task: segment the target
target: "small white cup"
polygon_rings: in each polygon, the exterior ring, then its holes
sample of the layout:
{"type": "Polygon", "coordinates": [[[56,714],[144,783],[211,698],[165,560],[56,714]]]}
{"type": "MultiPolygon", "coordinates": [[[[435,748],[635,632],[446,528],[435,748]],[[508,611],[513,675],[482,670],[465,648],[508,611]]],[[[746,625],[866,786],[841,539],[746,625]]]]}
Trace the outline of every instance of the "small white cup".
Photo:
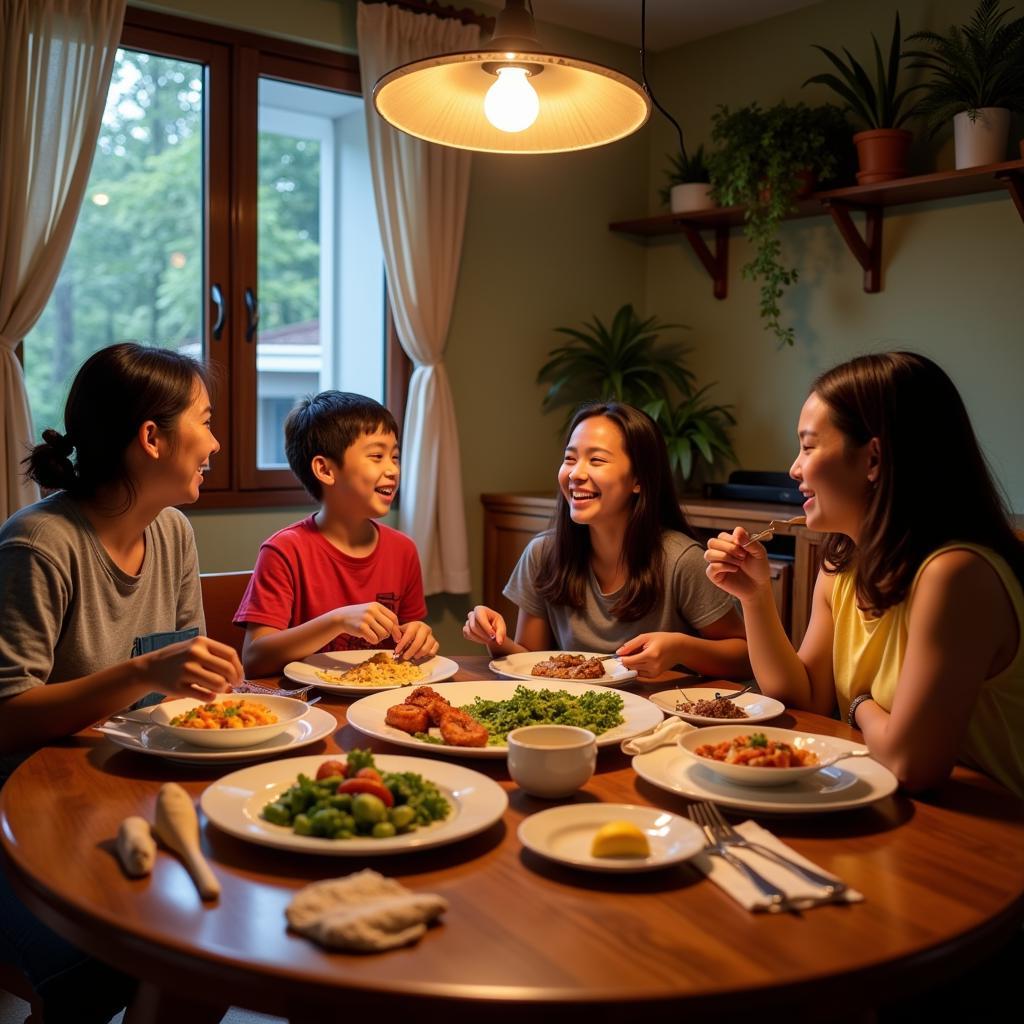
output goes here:
{"type": "Polygon", "coordinates": [[[519,728],[507,733],[509,773],[522,790],[534,796],[551,799],[569,796],[589,780],[595,770],[597,749],[595,734],[586,729],[562,725],[538,725],[519,728]]]}

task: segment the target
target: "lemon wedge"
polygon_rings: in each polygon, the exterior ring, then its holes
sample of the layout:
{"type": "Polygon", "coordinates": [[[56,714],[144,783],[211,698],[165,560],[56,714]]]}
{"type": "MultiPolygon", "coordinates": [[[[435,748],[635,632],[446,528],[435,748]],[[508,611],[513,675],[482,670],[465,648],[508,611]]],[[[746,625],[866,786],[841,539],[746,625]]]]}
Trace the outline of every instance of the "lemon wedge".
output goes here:
{"type": "Polygon", "coordinates": [[[591,856],[598,857],[644,858],[650,856],[650,848],[647,837],[644,832],[631,822],[623,820],[615,820],[607,823],[598,830],[593,839],[591,849],[591,856]]]}

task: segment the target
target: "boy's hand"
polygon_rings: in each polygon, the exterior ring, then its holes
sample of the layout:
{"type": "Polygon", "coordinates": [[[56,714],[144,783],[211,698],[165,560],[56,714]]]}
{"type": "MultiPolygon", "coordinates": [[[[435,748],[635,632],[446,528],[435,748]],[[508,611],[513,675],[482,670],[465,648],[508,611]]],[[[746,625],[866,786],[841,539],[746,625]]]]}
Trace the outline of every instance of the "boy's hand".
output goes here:
{"type": "Polygon", "coordinates": [[[377,602],[370,602],[365,604],[346,606],[338,609],[339,621],[339,632],[361,637],[372,645],[377,645],[390,635],[398,644],[401,640],[402,636],[397,617],[390,609],[377,602]]]}
{"type": "Polygon", "coordinates": [[[400,626],[401,638],[396,645],[395,652],[395,657],[409,660],[413,660],[430,657],[436,654],[439,648],[439,643],[433,636],[430,626],[421,621],[412,621],[400,626]]]}

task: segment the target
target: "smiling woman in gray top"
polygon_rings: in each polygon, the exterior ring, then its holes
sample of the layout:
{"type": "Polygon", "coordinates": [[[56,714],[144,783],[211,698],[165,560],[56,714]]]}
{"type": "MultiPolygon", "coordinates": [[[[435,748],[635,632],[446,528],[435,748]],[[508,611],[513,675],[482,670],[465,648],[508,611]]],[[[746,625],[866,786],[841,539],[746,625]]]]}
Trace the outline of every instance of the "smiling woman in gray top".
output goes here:
{"type": "Polygon", "coordinates": [[[477,606],[468,616],[463,635],[486,645],[494,655],[558,648],[620,655],[624,666],[649,679],[679,664],[704,675],[748,677],[750,670],[742,621],[731,600],[724,600],[705,575],[701,546],[692,538],[674,490],[664,439],[656,424],[645,412],[613,401],[585,406],[574,416],[558,476],[559,488],[553,529],[530,541],[503,593],[520,608],[513,642],[502,617],[489,607],[477,606]]]}
{"type": "MultiPolygon", "coordinates": [[[[49,429],[26,460],[30,477],[56,492],[11,517],[0,529],[0,784],[18,760],[43,744],[69,735],[155,691],[186,696],[229,689],[243,677],[234,649],[200,635],[204,628],[195,545],[189,522],[173,506],[197,500],[205,466],[220,447],[210,428],[210,403],[202,365],[179,353],[125,343],[102,350],[86,361],[74,380],[65,409],[65,435],[49,429]]],[[[19,901],[0,872],[0,960],[19,965],[43,1001],[47,1024],[105,1022],[130,998],[133,980],[96,962],[48,930],[19,901]]]]}

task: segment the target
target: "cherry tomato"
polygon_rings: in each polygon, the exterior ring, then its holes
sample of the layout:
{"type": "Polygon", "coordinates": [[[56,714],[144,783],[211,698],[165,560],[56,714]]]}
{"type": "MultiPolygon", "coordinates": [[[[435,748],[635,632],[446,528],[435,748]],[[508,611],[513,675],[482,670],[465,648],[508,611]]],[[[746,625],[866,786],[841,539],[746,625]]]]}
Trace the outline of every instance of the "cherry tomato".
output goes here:
{"type": "Polygon", "coordinates": [[[378,797],[388,808],[394,805],[394,799],[389,789],[381,783],[369,778],[356,778],[347,780],[338,787],[338,793],[368,793],[378,797]]]}
{"type": "Polygon", "coordinates": [[[319,781],[326,778],[339,776],[344,777],[346,773],[346,763],[342,760],[333,759],[323,762],[316,774],[316,780],[319,781]]]}
{"type": "Polygon", "coordinates": [[[373,780],[379,783],[383,784],[383,780],[381,774],[375,769],[368,766],[357,771],[355,778],[364,778],[373,780]]]}

